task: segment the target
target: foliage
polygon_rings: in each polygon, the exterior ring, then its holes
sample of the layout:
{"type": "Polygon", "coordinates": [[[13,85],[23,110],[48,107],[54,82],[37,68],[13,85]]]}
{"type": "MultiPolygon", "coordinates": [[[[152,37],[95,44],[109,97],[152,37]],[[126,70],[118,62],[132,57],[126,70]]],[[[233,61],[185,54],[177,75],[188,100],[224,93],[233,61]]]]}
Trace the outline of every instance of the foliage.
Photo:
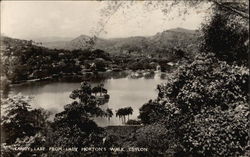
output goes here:
{"type": "Polygon", "coordinates": [[[248,119],[249,113],[248,104],[237,104],[236,109],[230,109],[222,112],[219,108],[209,110],[205,112],[194,117],[194,121],[190,121],[189,123],[184,124],[179,128],[179,132],[182,132],[181,144],[185,153],[190,154],[194,156],[239,156],[245,153],[247,144],[249,140],[248,131],[248,119]]]}
{"type": "MultiPolygon", "coordinates": [[[[3,156],[12,156],[18,152],[13,151],[13,147],[28,147],[32,148],[35,147],[39,147],[45,144],[45,138],[49,124],[48,119],[51,113],[42,109],[32,109],[30,104],[31,98],[23,96],[20,94],[8,98],[2,101],[2,105],[5,106],[4,111],[4,115],[2,116],[1,127],[2,133],[1,131],[2,136],[3,156]]],[[[35,152],[19,152],[17,156],[26,156],[36,154],[35,152]]]]}
{"type": "Polygon", "coordinates": [[[245,64],[246,66],[248,59],[247,61],[249,50],[249,31],[248,22],[243,20],[239,17],[232,14],[219,9],[216,9],[209,22],[205,24],[203,24],[202,31],[203,32],[202,39],[201,51],[212,52],[214,52],[217,58],[227,61],[228,63],[232,63],[235,62],[239,64],[245,64]]]}
{"type": "Polygon", "coordinates": [[[141,125],[141,121],[137,120],[136,120],[131,119],[127,121],[126,124],[127,125],[141,125]]]}
{"type": "Polygon", "coordinates": [[[130,107],[123,107],[125,108],[121,108],[116,111],[116,118],[118,116],[120,119],[122,116],[123,120],[123,122],[124,124],[126,120],[125,116],[128,116],[128,120],[129,119],[129,115],[132,115],[133,111],[134,110],[130,107]]]}
{"type": "Polygon", "coordinates": [[[43,151],[16,151],[12,149],[15,148],[25,148],[25,147],[29,148],[33,149],[31,148],[37,149],[35,148],[40,148],[44,146],[46,142],[46,136],[40,133],[38,133],[33,136],[27,136],[22,139],[17,139],[15,143],[11,145],[6,145],[5,142],[2,146],[2,155],[5,157],[21,157],[38,156],[43,156],[41,155],[45,152],[43,151]]]}
{"type": "Polygon", "coordinates": [[[92,93],[96,93],[94,94],[100,93],[101,96],[103,92],[104,93],[107,93],[107,89],[104,88],[99,85],[100,86],[93,87],[92,89],[92,93]]]}
{"type": "Polygon", "coordinates": [[[156,101],[154,101],[150,100],[149,102],[145,104],[139,109],[140,113],[138,117],[144,125],[145,124],[151,124],[158,121],[160,119],[167,115],[167,111],[164,105],[159,103],[156,101]]]}
{"type": "MultiPolygon", "coordinates": [[[[175,53],[174,50],[168,51],[161,51],[161,56],[156,57],[152,58],[148,55],[143,53],[142,55],[135,57],[132,55],[125,55],[121,54],[110,56],[109,53],[99,49],[93,50],[85,49],[87,50],[64,50],[50,49],[35,45],[25,40],[14,39],[6,37],[0,38],[3,46],[2,60],[3,74],[12,83],[17,83],[28,80],[34,79],[38,80],[45,79],[54,79],[68,77],[79,77],[83,75],[88,72],[92,72],[92,74],[98,72],[103,72],[108,69],[119,70],[129,69],[133,70],[156,69],[156,64],[150,64],[153,63],[160,63],[162,67],[166,66],[166,63],[173,58],[168,55],[169,54],[175,53]]],[[[173,54],[174,56],[178,56],[178,54],[173,54]]]]}
{"type": "Polygon", "coordinates": [[[3,131],[5,135],[5,140],[6,144],[11,144],[15,143],[16,140],[19,139],[26,137],[32,136],[46,128],[46,123],[48,118],[49,112],[45,111],[42,109],[31,109],[31,107],[29,103],[31,98],[23,96],[19,94],[19,95],[14,96],[3,100],[2,105],[7,107],[4,110],[4,115],[2,116],[2,120],[1,124],[3,131]]]}
{"type": "Polygon", "coordinates": [[[137,61],[132,60],[128,65],[128,68],[132,70],[136,70],[151,69],[156,69],[156,66],[151,64],[150,63],[150,59],[141,59],[137,61]]]}
{"type": "MultiPolygon", "coordinates": [[[[85,82],[81,84],[80,89],[75,90],[71,93],[70,98],[79,100],[65,106],[63,112],[56,114],[54,122],[52,125],[53,131],[50,143],[52,146],[71,147],[76,147],[80,148],[86,146],[93,146],[97,147],[98,145],[102,144],[103,133],[103,129],[98,127],[96,123],[90,117],[99,116],[104,116],[105,112],[101,110],[98,106],[98,102],[95,97],[91,95],[91,86],[85,82]]],[[[75,153],[79,155],[78,152],[75,153]]],[[[70,152],[68,155],[70,156],[70,152]]]]}
{"type": "Polygon", "coordinates": [[[248,84],[249,71],[245,66],[230,65],[215,58],[213,54],[200,54],[192,64],[180,67],[176,74],[170,82],[164,86],[162,86],[162,91],[164,91],[165,97],[169,98],[171,102],[175,104],[180,108],[183,113],[190,112],[196,114],[205,110],[210,107],[214,107],[219,106],[224,110],[230,108],[230,107],[234,108],[236,107],[234,103],[241,101],[246,102],[248,90],[247,86],[248,84]]]}
{"type": "Polygon", "coordinates": [[[149,152],[147,152],[147,155],[152,156],[158,156],[165,155],[166,152],[172,143],[168,142],[171,141],[169,131],[164,125],[160,124],[154,124],[152,125],[148,125],[137,130],[135,134],[136,141],[135,144],[136,146],[149,149],[149,152]]]}
{"type": "Polygon", "coordinates": [[[243,66],[230,65],[215,58],[213,54],[200,54],[192,64],[180,67],[171,80],[167,83],[159,87],[163,94],[161,98],[159,98],[159,102],[165,105],[167,109],[165,117],[161,119],[169,130],[171,130],[177,140],[178,139],[176,150],[178,156],[186,156],[190,155],[195,156],[237,156],[245,153],[249,138],[247,132],[248,128],[248,124],[247,120],[249,115],[249,110],[246,106],[247,102],[249,69],[243,66]]]}
{"type": "MultiPolygon", "coordinates": [[[[177,16],[182,16],[186,14],[188,14],[188,10],[190,7],[197,8],[198,8],[205,4],[209,4],[211,6],[208,8],[214,8],[219,7],[225,11],[238,16],[247,20],[249,20],[249,14],[248,9],[249,5],[249,1],[245,0],[237,1],[233,1],[213,0],[205,0],[207,1],[201,0],[180,1],[176,0],[168,1],[160,1],[149,0],[141,2],[133,1],[128,2],[124,1],[117,2],[109,1],[107,5],[107,7],[102,10],[104,20],[105,19],[106,19],[113,15],[116,10],[120,9],[121,11],[121,9],[125,10],[132,7],[137,4],[140,3],[146,11],[152,11],[158,9],[159,9],[166,15],[171,12],[174,8],[182,6],[178,11],[179,15],[177,16]]],[[[100,25],[100,27],[104,27],[104,25],[100,25]]],[[[104,22],[106,21],[101,21],[104,22]]]]}
{"type": "Polygon", "coordinates": [[[50,49],[39,46],[31,42],[24,40],[14,39],[7,37],[2,37],[1,40],[1,45],[3,45],[2,56],[2,60],[3,74],[6,75],[7,79],[15,83],[31,79],[41,79],[54,76],[58,76],[68,74],[77,75],[81,74],[82,66],[90,63],[97,63],[97,70],[103,70],[105,63],[110,60],[109,54],[101,50],[76,50],[72,51],[64,50],[50,49]],[[94,60],[95,58],[99,58],[99,60],[94,60]]]}
{"type": "MultiPolygon", "coordinates": [[[[244,154],[249,144],[249,140],[248,129],[249,109],[247,105],[249,69],[244,66],[246,59],[247,49],[249,41],[246,32],[248,28],[242,27],[239,18],[250,17],[245,14],[244,5],[243,9],[233,3],[222,2],[218,0],[211,0],[212,3],[222,8],[225,12],[216,12],[209,23],[203,27],[204,35],[204,41],[203,50],[207,53],[198,55],[191,64],[181,66],[167,83],[157,87],[160,93],[158,99],[154,101],[150,101],[142,106],[139,117],[144,124],[149,124],[138,130],[132,137],[136,145],[150,148],[153,153],[151,156],[165,155],[167,149],[174,145],[176,156],[235,156],[239,156],[244,154]],[[211,50],[214,54],[210,53],[211,50]]],[[[80,89],[74,90],[69,97],[75,100],[73,103],[66,105],[63,111],[55,116],[55,121],[52,125],[52,129],[51,133],[47,138],[47,144],[55,146],[63,146],[67,147],[74,146],[80,147],[85,146],[102,146],[103,132],[91,118],[95,116],[112,115],[110,111],[104,112],[98,107],[99,101],[92,95],[93,91],[90,85],[83,83],[80,89]]],[[[5,55],[10,57],[5,60],[6,74],[13,81],[17,81],[29,78],[31,73],[36,78],[45,77],[51,74],[79,72],[79,67],[75,60],[79,55],[82,62],[86,59],[91,59],[91,53],[79,51],[72,55],[72,53],[67,51],[50,50],[36,47],[28,47],[33,44],[29,42],[25,50],[25,55],[22,55],[22,47],[18,46],[5,52],[5,55]],[[43,66],[43,61],[49,64],[43,66]],[[25,65],[27,60],[28,67],[25,65]]],[[[6,133],[6,144],[22,145],[24,144],[33,145],[43,141],[43,136],[39,134],[46,122],[42,111],[34,110],[29,109],[29,104],[22,99],[11,98],[4,102],[8,106],[6,116],[3,117],[2,126],[6,133]],[[34,117],[39,117],[40,121],[38,123],[34,117]]],[[[116,116],[123,117],[132,113],[134,109],[130,108],[122,108],[117,111],[116,116]]],[[[50,154],[50,156],[81,156],[73,153],[65,154],[50,154]]],[[[117,10],[124,2],[113,2],[117,5],[113,9],[117,10]]],[[[187,4],[193,4],[202,3],[202,1],[191,1],[187,4]]],[[[147,66],[146,62],[142,61],[138,67],[146,65],[147,66]]],[[[129,59],[124,59],[125,63],[129,63],[129,59]]],[[[112,137],[111,142],[117,139],[112,137]]],[[[83,155],[90,156],[88,153],[83,155]]],[[[161,1],[160,5],[165,1],[161,1]]]]}
{"type": "Polygon", "coordinates": [[[94,61],[93,66],[90,67],[93,72],[97,71],[101,71],[102,72],[106,71],[107,66],[107,62],[104,62],[106,61],[101,58],[98,58],[94,59],[93,63],[94,61]]]}
{"type": "Polygon", "coordinates": [[[109,122],[111,120],[109,119],[113,116],[113,112],[112,109],[108,108],[107,107],[105,116],[108,117],[109,122]]]}

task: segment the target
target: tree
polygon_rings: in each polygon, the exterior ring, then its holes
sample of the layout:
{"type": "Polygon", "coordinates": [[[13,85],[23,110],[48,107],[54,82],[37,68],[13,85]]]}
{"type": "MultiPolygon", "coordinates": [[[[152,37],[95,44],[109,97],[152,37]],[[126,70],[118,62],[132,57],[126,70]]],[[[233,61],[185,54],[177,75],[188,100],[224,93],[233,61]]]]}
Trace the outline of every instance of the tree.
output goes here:
{"type": "MultiPolygon", "coordinates": [[[[179,11],[180,14],[187,14],[187,9],[190,7],[194,7],[192,8],[198,7],[204,4],[208,4],[208,2],[211,6],[211,9],[217,8],[219,7],[220,9],[225,11],[229,13],[240,17],[244,19],[245,20],[249,20],[249,11],[248,13],[249,2],[246,0],[236,1],[232,1],[212,0],[205,0],[207,1],[202,0],[180,1],[176,0],[170,1],[164,1],[156,2],[152,0],[148,0],[150,1],[144,1],[142,4],[147,11],[151,11],[157,9],[161,9],[163,13],[167,14],[168,13],[175,7],[179,7],[177,6],[181,4],[185,7],[182,7],[179,11]]],[[[118,9],[127,8],[131,7],[137,3],[136,1],[128,2],[123,2],[108,2],[107,9],[106,8],[102,10],[104,15],[103,19],[104,18],[108,18],[114,14],[118,9]]],[[[103,22],[105,23],[105,19],[103,22]]]]}
{"type": "Polygon", "coordinates": [[[248,60],[249,46],[249,36],[248,32],[249,32],[248,22],[240,19],[239,17],[231,14],[232,13],[225,12],[222,8],[218,8],[212,16],[210,21],[202,26],[203,38],[201,46],[201,51],[210,52],[211,52],[215,53],[216,57],[222,60],[224,60],[230,63],[236,62],[238,64],[244,64],[246,65],[248,60]]]}
{"type": "Polygon", "coordinates": [[[18,138],[21,139],[26,137],[33,136],[37,133],[43,129],[45,129],[46,124],[49,113],[48,113],[41,109],[31,109],[31,105],[29,103],[31,100],[31,98],[23,96],[19,94],[8,98],[2,102],[2,105],[7,107],[4,110],[4,115],[3,115],[1,124],[3,131],[5,135],[5,140],[6,144],[13,144],[18,138]]]}
{"type": "Polygon", "coordinates": [[[100,91],[98,87],[93,87],[92,89],[92,93],[96,94],[95,95],[96,97],[97,93],[101,92],[100,91]]]}
{"type": "MultiPolygon", "coordinates": [[[[229,62],[236,62],[239,64],[247,64],[247,60],[249,51],[249,33],[249,1],[245,0],[236,1],[210,0],[205,1],[201,0],[182,1],[175,0],[171,1],[159,1],[156,2],[152,1],[144,1],[141,3],[148,12],[153,10],[160,9],[163,13],[167,15],[173,8],[178,7],[183,9],[179,9],[179,16],[184,15],[188,13],[190,8],[198,8],[204,5],[209,5],[208,9],[211,11],[211,21],[205,21],[203,22],[208,24],[204,24],[202,30],[203,34],[202,36],[203,40],[200,40],[202,45],[201,47],[201,51],[212,52],[216,54],[219,59],[225,60],[229,62]],[[183,7],[179,7],[180,4],[183,7]]],[[[103,9],[104,15],[104,20],[105,18],[109,19],[113,14],[113,12],[119,10],[117,9],[130,8],[138,2],[134,1],[132,2],[108,2],[107,7],[110,9],[103,9]]],[[[100,25],[103,27],[105,25],[100,25]]]]}
{"type": "Polygon", "coordinates": [[[249,69],[243,66],[230,65],[225,62],[218,60],[215,55],[210,53],[211,54],[204,54],[198,55],[193,63],[188,65],[184,65],[179,68],[173,77],[168,84],[167,84],[161,89],[164,93],[164,98],[168,98],[171,103],[175,103],[180,108],[182,113],[191,112],[189,113],[196,114],[202,112],[210,107],[214,107],[219,106],[222,110],[226,110],[229,108],[235,108],[234,102],[245,102],[247,101],[249,69]]]}
{"type": "Polygon", "coordinates": [[[230,2],[225,1],[225,2],[217,0],[208,0],[211,2],[222,10],[227,11],[225,12],[230,12],[230,13],[241,17],[242,18],[246,19],[244,20],[249,20],[249,14],[248,9],[249,5],[249,1],[246,0],[230,2]]]}
{"type": "MultiPolygon", "coordinates": [[[[92,117],[104,116],[105,112],[98,107],[98,101],[95,96],[91,95],[91,87],[89,83],[83,82],[81,85],[80,89],[75,90],[71,93],[70,98],[79,100],[65,106],[63,111],[55,115],[55,119],[52,125],[53,131],[52,136],[50,141],[51,145],[63,147],[70,147],[72,146],[80,148],[86,146],[90,146],[92,145],[97,146],[102,144],[103,133],[103,129],[97,126],[97,125],[92,119],[92,117]]],[[[76,155],[80,155],[80,151],[72,154],[68,153],[69,156],[76,155]]],[[[56,154],[59,155],[61,154],[56,154]]]]}
{"type": "Polygon", "coordinates": [[[92,88],[92,92],[95,93],[96,96],[97,92],[98,94],[99,92],[101,97],[103,93],[107,93],[107,89],[103,88],[103,86],[105,85],[101,84],[97,86],[92,88]]]}
{"type": "Polygon", "coordinates": [[[125,123],[125,113],[123,108],[121,108],[117,110],[116,113],[116,117],[122,118],[122,123],[125,123]]]}
{"type": "Polygon", "coordinates": [[[129,115],[131,114],[132,116],[133,110],[131,107],[124,107],[126,108],[121,108],[116,111],[116,118],[118,116],[120,119],[122,117],[123,118],[122,121],[124,124],[126,121],[126,117],[127,115],[129,120],[129,115]]]}
{"type": "Polygon", "coordinates": [[[80,89],[73,90],[69,97],[73,99],[77,99],[78,98],[80,103],[87,103],[88,101],[89,100],[94,98],[96,97],[92,97],[92,90],[90,84],[89,84],[86,82],[82,82],[80,86],[80,89]]]}
{"type": "Polygon", "coordinates": [[[110,120],[110,119],[113,115],[112,109],[108,108],[106,110],[106,117],[107,115],[109,122],[110,120]]]}
{"type": "Polygon", "coordinates": [[[133,114],[133,110],[132,107],[127,107],[126,109],[125,107],[126,115],[128,115],[128,121],[129,119],[129,115],[132,115],[133,114]]]}
{"type": "Polygon", "coordinates": [[[181,66],[175,73],[172,79],[169,80],[167,84],[161,86],[161,90],[163,93],[163,97],[159,99],[159,103],[164,104],[166,113],[167,113],[162,119],[158,117],[158,121],[163,121],[166,127],[172,131],[173,137],[178,140],[176,150],[178,156],[186,156],[190,155],[195,156],[235,156],[242,155],[245,153],[248,146],[247,142],[249,138],[247,131],[247,118],[249,115],[249,110],[246,106],[248,98],[248,87],[249,69],[243,66],[231,65],[217,59],[214,54],[201,54],[196,57],[195,61],[191,64],[181,66]]]}
{"type": "MultiPolygon", "coordinates": [[[[23,147],[31,147],[29,148],[45,146],[45,138],[47,134],[49,126],[48,119],[51,113],[43,109],[32,109],[30,104],[31,98],[23,96],[20,94],[17,95],[13,96],[3,100],[1,105],[5,106],[4,111],[4,115],[2,116],[1,127],[1,135],[2,144],[1,142],[2,152],[2,156],[16,156],[17,152],[8,148],[23,147]]],[[[22,151],[18,153],[21,156],[29,156],[42,154],[37,152],[22,151]]]]}
{"type": "Polygon", "coordinates": [[[166,109],[164,105],[159,103],[155,101],[149,100],[149,102],[143,105],[139,110],[140,112],[138,118],[142,120],[140,121],[144,124],[151,124],[158,121],[160,119],[167,115],[166,109]]]}

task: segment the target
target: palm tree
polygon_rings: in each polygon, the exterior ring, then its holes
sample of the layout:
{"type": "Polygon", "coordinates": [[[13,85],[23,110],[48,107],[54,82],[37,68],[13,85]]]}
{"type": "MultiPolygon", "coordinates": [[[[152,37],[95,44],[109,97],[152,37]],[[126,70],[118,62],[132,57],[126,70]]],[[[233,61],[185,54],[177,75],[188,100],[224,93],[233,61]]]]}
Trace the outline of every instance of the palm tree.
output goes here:
{"type": "Polygon", "coordinates": [[[117,110],[119,111],[116,111],[116,118],[118,115],[120,119],[122,117],[123,118],[122,121],[124,124],[126,121],[126,117],[127,115],[129,120],[129,115],[132,115],[133,111],[132,107],[124,107],[126,108],[121,108],[117,110]]]}
{"type": "Polygon", "coordinates": [[[106,115],[108,118],[108,119],[110,123],[110,119],[113,115],[112,109],[108,108],[106,110],[106,115]]]}
{"type": "Polygon", "coordinates": [[[116,117],[119,116],[117,117],[122,118],[122,123],[125,123],[125,114],[126,116],[124,108],[121,108],[117,110],[116,113],[116,117]]]}
{"type": "Polygon", "coordinates": [[[129,115],[132,115],[133,114],[133,110],[132,107],[128,107],[124,109],[126,109],[126,115],[128,115],[128,121],[129,119],[129,115]]]}

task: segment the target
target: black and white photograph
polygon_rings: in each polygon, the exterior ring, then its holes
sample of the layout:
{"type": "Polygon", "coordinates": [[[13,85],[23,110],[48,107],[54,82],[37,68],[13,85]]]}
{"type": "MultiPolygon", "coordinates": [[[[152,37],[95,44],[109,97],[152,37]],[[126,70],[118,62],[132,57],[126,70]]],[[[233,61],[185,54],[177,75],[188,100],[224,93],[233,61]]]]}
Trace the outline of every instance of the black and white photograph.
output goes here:
{"type": "Polygon", "coordinates": [[[1,0],[0,45],[1,60],[0,64],[1,144],[1,157],[250,157],[250,136],[249,79],[248,55],[249,51],[249,0],[88,0],[78,0],[74,1],[58,0],[26,0],[1,0]]]}

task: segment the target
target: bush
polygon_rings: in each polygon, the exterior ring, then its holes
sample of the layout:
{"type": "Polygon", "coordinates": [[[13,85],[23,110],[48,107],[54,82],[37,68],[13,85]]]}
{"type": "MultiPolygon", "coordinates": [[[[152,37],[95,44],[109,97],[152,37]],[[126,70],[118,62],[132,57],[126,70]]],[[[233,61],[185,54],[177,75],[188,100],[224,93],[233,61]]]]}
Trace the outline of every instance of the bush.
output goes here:
{"type": "Polygon", "coordinates": [[[133,119],[129,120],[126,122],[126,125],[141,125],[141,122],[137,120],[131,120],[133,119]]]}
{"type": "Polygon", "coordinates": [[[148,125],[144,127],[137,130],[135,134],[136,141],[135,144],[137,147],[148,148],[149,151],[147,152],[146,153],[147,156],[160,156],[166,153],[166,150],[173,144],[173,140],[172,142],[170,142],[172,138],[171,139],[171,134],[169,134],[169,132],[167,128],[160,124],[154,124],[152,125],[148,125]]]}
{"type": "Polygon", "coordinates": [[[201,114],[195,115],[194,121],[190,121],[189,123],[184,124],[179,128],[182,133],[181,143],[183,148],[184,153],[190,154],[194,156],[238,156],[244,154],[247,143],[249,139],[248,134],[248,118],[249,112],[247,104],[237,104],[237,108],[233,110],[232,109],[225,111],[221,111],[219,108],[215,109],[209,110],[201,114]]]}
{"type": "Polygon", "coordinates": [[[150,101],[142,106],[139,110],[140,114],[139,114],[138,118],[142,120],[140,121],[144,124],[150,124],[154,123],[158,121],[164,117],[167,116],[168,113],[167,110],[164,105],[159,103],[155,101],[150,100],[150,101]]]}

